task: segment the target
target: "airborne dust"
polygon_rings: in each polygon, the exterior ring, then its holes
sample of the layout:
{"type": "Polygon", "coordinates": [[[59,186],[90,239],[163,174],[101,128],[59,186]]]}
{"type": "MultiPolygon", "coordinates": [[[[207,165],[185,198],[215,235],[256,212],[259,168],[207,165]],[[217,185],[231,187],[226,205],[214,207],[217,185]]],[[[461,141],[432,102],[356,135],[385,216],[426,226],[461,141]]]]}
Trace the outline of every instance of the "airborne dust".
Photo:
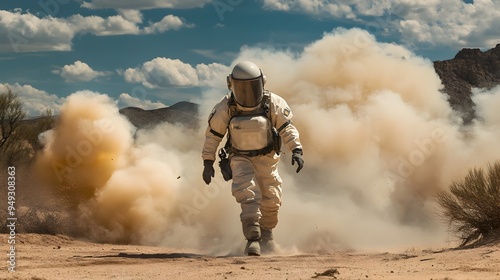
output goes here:
{"type": "MultiPolygon", "coordinates": [[[[340,248],[368,249],[437,244],[450,239],[437,214],[439,209],[434,200],[436,191],[446,188],[451,181],[460,177],[471,167],[485,165],[500,158],[497,142],[500,137],[500,87],[487,92],[476,91],[474,98],[480,120],[465,128],[440,91],[442,85],[429,60],[417,56],[401,46],[376,42],[372,36],[364,31],[339,29],[310,44],[300,52],[244,47],[235,61],[251,60],[262,68],[268,80],[267,88],[284,97],[294,112],[294,123],[299,130],[304,148],[305,168],[297,175],[290,163],[290,152],[284,151],[280,165],[280,173],[283,179],[283,204],[275,237],[285,252],[310,252],[334,250],[340,248]]],[[[239,206],[230,194],[230,183],[224,182],[219,172],[210,187],[201,180],[202,167],[201,151],[208,114],[213,106],[227,91],[222,88],[206,90],[204,100],[196,100],[200,105],[200,129],[196,130],[166,123],[149,130],[137,130],[119,113],[114,101],[106,96],[91,92],[78,92],[69,97],[61,110],[61,118],[56,128],[44,135],[46,147],[37,164],[40,177],[66,197],[75,214],[74,227],[91,240],[192,248],[215,254],[241,253],[244,243],[239,222],[239,206]]]]}

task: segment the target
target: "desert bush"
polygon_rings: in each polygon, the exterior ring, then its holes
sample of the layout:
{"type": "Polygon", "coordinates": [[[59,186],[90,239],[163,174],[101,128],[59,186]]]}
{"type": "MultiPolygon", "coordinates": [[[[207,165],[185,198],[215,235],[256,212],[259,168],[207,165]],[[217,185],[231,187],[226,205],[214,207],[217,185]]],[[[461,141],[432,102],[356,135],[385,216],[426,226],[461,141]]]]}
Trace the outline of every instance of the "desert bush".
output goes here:
{"type": "Polygon", "coordinates": [[[1,93],[0,96],[0,149],[6,144],[9,139],[15,132],[18,126],[20,121],[24,118],[25,114],[22,108],[22,105],[17,96],[9,89],[6,93],[1,93]]]}
{"type": "Polygon", "coordinates": [[[46,111],[36,118],[30,119],[25,119],[25,114],[22,108],[22,105],[17,96],[10,91],[4,93],[0,93],[0,166],[30,164],[35,157],[37,152],[43,148],[42,144],[38,136],[43,132],[50,129],[53,125],[54,119],[50,110],[46,111]]]}
{"type": "Polygon", "coordinates": [[[50,111],[48,111],[37,118],[22,120],[17,129],[4,147],[0,148],[0,152],[3,156],[1,164],[18,166],[24,164],[31,164],[36,157],[37,153],[43,149],[43,145],[40,140],[40,134],[52,128],[52,125],[54,121],[50,111]]]}
{"type": "Polygon", "coordinates": [[[19,227],[18,232],[26,233],[49,234],[55,235],[56,234],[65,234],[67,230],[63,225],[66,224],[61,220],[65,219],[61,213],[49,211],[44,210],[44,211],[33,208],[29,208],[26,212],[21,214],[19,218],[19,227]]]}
{"type": "MultiPolygon", "coordinates": [[[[23,233],[50,234],[52,235],[61,234],[70,234],[72,229],[68,226],[72,225],[70,221],[71,218],[69,214],[60,211],[64,209],[56,209],[58,207],[51,207],[55,209],[49,209],[45,206],[40,207],[35,205],[26,206],[26,204],[19,206],[16,205],[17,222],[16,233],[23,233]]],[[[6,211],[0,211],[0,220],[7,220],[8,216],[6,211]]],[[[6,227],[0,227],[0,233],[9,233],[9,229],[6,227]]]]}
{"type": "MultiPolygon", "coordinates": [[[[442,191],[437,194],[437,199],[442,209],[441,215],[451,228],[462,241],[461,246],[476,243],[486,238],[490,239],[492,234],[497,234],[500,229],[500,162],[497,162],[492,165],[488,165],[487,171],[481,168],[475,168],[469,171],[464,179],[452,182],[449,192],[442,191]]],[[[498,235],[494,238],[498,239],[498,235]]]]}

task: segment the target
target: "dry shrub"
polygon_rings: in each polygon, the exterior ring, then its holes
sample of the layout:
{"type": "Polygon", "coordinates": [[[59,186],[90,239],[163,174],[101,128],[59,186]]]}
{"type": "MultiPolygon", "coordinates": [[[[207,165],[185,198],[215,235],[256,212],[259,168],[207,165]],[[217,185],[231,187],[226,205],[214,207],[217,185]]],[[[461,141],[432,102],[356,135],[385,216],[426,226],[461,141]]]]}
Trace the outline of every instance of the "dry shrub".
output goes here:
{"type": "MultiPolygon", "coordinates": [[[[45,206],[39,208],[33,205],[27,206],[24,201],[23,205],[16,205],[16,219],[17,217],[16,230],[17,233],[25,233],[46,234],[55,235],[60,234],[69,235],[72,233],[71,222],[71,218],[69,214],[62,211],[64,209],[49,209],[45,206]]],[[[0,219],[5,220],[8,218],[7,212],[3,211],[0,214],[0,219]]],[[[0,227],[0,233],[9,233],[8,227],[0,227]]]]}
{"type": "Polygon", "coordinates": [[[497,162],[493,165],[488,165],[487,172],[480,168],[475,168],[469,171],[467,175],[464,179],[453,182],[450,187],[450,192],[441,191],[436,195],[439,203],[442,207],[442,216],[448,223],[450,227],[458,236],[462,241],[461,246],[498,242],[500,239],[499,233],[500,229],[500,162],[497,162]]]}
{"type": "MultiPolygon", "coordinates": [[[[44,114],[42,116],[32,119],[20,121],[17,128],[5,144],[0,149],[0,154],[2,157],[0,160],[0,165],[4,166],[27,165],[31,164],[35,158],[37,153],[43,148],[43,146],[40,140],[40,134],[50,129],[54,122],[54,117],[44,114]]],[[[46,114],[51,114],[50,111],[46,114]]]]}
{"type": "Polygon", "coordinates": [[[63,222],[64,218],[62,214],[57,212],[45,211],[38,210],[34,208],[30,208],[18,218],[19,223],[19,227],[18,232],[26,233],[49,234],[53,235],[60,234],[67,234],[67,229],[65,226],[66,223],[63,222]]]}

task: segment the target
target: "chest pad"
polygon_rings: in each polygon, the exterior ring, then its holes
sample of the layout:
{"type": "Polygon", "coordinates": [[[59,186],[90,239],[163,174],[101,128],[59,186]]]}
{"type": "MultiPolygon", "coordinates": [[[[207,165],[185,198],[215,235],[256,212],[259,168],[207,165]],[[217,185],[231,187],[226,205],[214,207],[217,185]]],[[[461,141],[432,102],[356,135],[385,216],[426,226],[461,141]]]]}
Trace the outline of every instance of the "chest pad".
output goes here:
{"type": "Polygon", "coordinates": [[[272,142],[272,125],[269,119],[261,115],[246,115],[238,116],[232,118],[229,124],[229,131],[233,147],[239,150],[245,151],[258,150],[265,148],[272,142]]]}

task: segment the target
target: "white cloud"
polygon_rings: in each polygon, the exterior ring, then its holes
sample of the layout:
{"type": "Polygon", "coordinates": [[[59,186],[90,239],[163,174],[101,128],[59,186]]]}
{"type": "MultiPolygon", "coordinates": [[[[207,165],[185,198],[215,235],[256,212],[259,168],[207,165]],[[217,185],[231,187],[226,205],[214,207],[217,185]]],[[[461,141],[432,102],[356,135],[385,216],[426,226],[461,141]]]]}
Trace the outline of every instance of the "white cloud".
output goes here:
{"type": "Polygon", "coordinates": [[[31,14],[22,14],[18,12],[12,12],[0,10],[0,34],[5,34],[5,36],[0,36],[0,51],[13,51],[20,52],[43,51],[67,51],[71,49],[71,42],[75,34],[73,27],[69,23],[64,20],[51,17],[41,19],[31,14]]]}
{"type": "Polygon", "coordinates": [[[91,33],[99,36],[133,34],[144,34],[163,33],[172,30],[178,30],[181,28],[190,28],[195,25],[187,23],[177,16],[171,15],[167,15],[160,22],[152,23],[143,29],[139,27],[143,20],[143,16],[141,12],[137,10],[119,10],[119,15],[103,18],[96,16],[86,16],[76,15],[72,16],[68,19],[73,25],[78,33],[91,33]]]}
{"type": "Polygon", "coordinates": [[[345,17],[350,18],[353,16],[351,7],[349,4],[337,3],[338,1],[323,0],[311,1],[303,1],[281,0],[263,0],[263,7],[267,9],[285,11],[291,11],[295,12],[300,11],[308,14],[312,14],[317,15],[325,12],[335,17],[345,17]]]}
{"type": "Polygon", "coordinates": [[[221,64],[214,63],[210,64],[199,64],[194,67],[177,59],[173,59],[161,57],[158,57],[150,61],[145,62],[141,67],[127,69],[124,73],[125,80],[130,83],[142,83],[145,87],[152,88],[175,86],[220,86],[224,80],[225,75],[229,73],[229,68],[221,64]]]}
{"type": "Polygon", "coordinates": [[[195,70],[192,66],[177,59],[173,60],[173,59],[159,57],[144,63],[141,68],[136,68],[134,69],[130,68],[125,71],[124,75],[127,82],[142,82],[144,86],[151,88],[159,87],[178,86],[192,86],[198,84],[198,77],[195,70]]]}
{"type": "Polygon", "coordinates": [[[458,47],[479,47],[488,48],[496,45],[500,36],[500,11],[497,0],[478,0],[473,3],[469,4],[461,0],[426,1],[410,0],[387,0],[375,1],[353,0],[346,4],[331,0],[302,1],[288,0],[263,0],[263,8],[291,12],[299,12],[317,16],[327,16],[345,18],[366,25],[365,27],[373,33],[388,32],[400,34],[403,41],[410,45],[440,45],[458,47]]]}
{"type": "Polygon", "coordinates": [[[60,76],[64,78],[67,82],[78,81],[90,81],[99,77],[112,75],[108,72],[94,71],[89,65],[81,61],[77,61],[70,65],[65,65],[60,71],[60,76]]]}
{"type": "Polygon", "coordinates": [[[83,2],[82,7],[93,9],[103,9],[107,8],[118,9],[136,9],[140,10],[162,8],[174,8],[181,9],[198,8],[202,7],[207,3],[209,3],[213,0],[144,0],[140,1],[134,0],[123,0],[119,1],[113,0],[91,0],[86,2],[83,2]]]}
{"type": "Polygon", "coordinates": [[[13,93],[17,94],[19,98],[23,105],[23,108],[26,113],[28,117],[33,117],[38,116],[43,113],[48,109],[52,110],[53,113],[58,114],[61,105],[64,101],[64,98],[60,98],[57,96],[35,88],[30,85],[21,85],[17,83],[13,84],[0,84],[0,92],[6,92],[10,88],[13,93]]]}
{"type": "Polygon", "coordinates": [[[119,108],[130,107],[136,107],[141,108],[146,110],[162,108],[167,107],[166,105],[160,102],[153,102],[149,100],[143,100],[132,96],[127,93],[123,93],[119,96],[118,101],[118,106],[119,108]]]}
{"type": "Polygon", "coordinates": [[[194,27],[194,25],[185,23],[183,20],[176,16],[170,15],[166,15],[160,22],[152,23],[149,27],[145,27],[143,31],[147,34],[158,33],[163,33],[170,30],[177,30],[183,27],[189,28],[194,27]]]}
{"type": "Polygon", "coordinates": [[[225,77],[229,74],[230,70],[227,66],[221,64],[215,63],[209,64],[200,64],[196,65],[196,70],[198,77],[199,85],[204,86],[214,87],[227,86],[226,79],[225,77]]]}
{"type": "Polygon", "coordinates": [[[131,22],[138,23],[142,23],[143,19],[143,15],[139,10],[125,9],[119,9],[118,12],[123,18],[131,22]]]}
{"type": "Polygon", "coordinates": [[[141,31],[136,22],[129,21],[120,15],[104,18],[96,16],[88,16],[74,15],[67,19],[72,25],[76,33],[89,33],[94,34],[99,36],[112,35],[139,34],[141,31]]]}
{"type": "Polygon", "coordinates": [[[403,19],[399,23],[399,29],[405,41],[409,43],[422,43],[434,45],[446,45],[464,47],[492,47],[496,45],[500,37],[500,10],[497,4],[490,0],[474,1],[473,5],[457,0],[438,1],[432,5],[412,6],[405,6],[402,10],[403,19]],[[415,14],[412,10],[416,7],[422,11],[415,14]]]}
{"type": "Polygon", "coordinates": [[[80,15],[75,15],[67,19],[74,25],[77,33],[91,33],[99,36],[133,34],[133,35],[142,34],[152,34],[163,33],[172,30],[178,30],[181,28],[190,28],[195,25],[187,23],[177,16],[171,15],[167,15],[160,22],[152,23],[143,29],[138,26],[138,24],[142,23],[142,12],[131,10],[120,10],[121,15],[111,16],[107,18],[103,18],[95,16],[90,16],[84,17],[80,15]]]}
{"type": "Polygon", "coordinates": [[[0,10],[0,34],[5,34],[5,36],[0,36],[0,51],[30,52],[43,51],[68,51],[72,49],[72,42],[74,37],[79,34],[93,34],[99,36],[121,35],[130,34],[136,35],[141,34],[161,33],[171,30],[177,30],[184,27],[192,27],[193,25],[185,22],[181,19],[172,15],[165,16],[160,22],[152,23],[143,29],[139,26],[143,20],[141,11],[127,10],[118,10],[119,15],[106,17],[74,15],[65,19],[48,16],[41,18],[29,13],[22,14],[19,10],[13,12],[0,10]]]}

